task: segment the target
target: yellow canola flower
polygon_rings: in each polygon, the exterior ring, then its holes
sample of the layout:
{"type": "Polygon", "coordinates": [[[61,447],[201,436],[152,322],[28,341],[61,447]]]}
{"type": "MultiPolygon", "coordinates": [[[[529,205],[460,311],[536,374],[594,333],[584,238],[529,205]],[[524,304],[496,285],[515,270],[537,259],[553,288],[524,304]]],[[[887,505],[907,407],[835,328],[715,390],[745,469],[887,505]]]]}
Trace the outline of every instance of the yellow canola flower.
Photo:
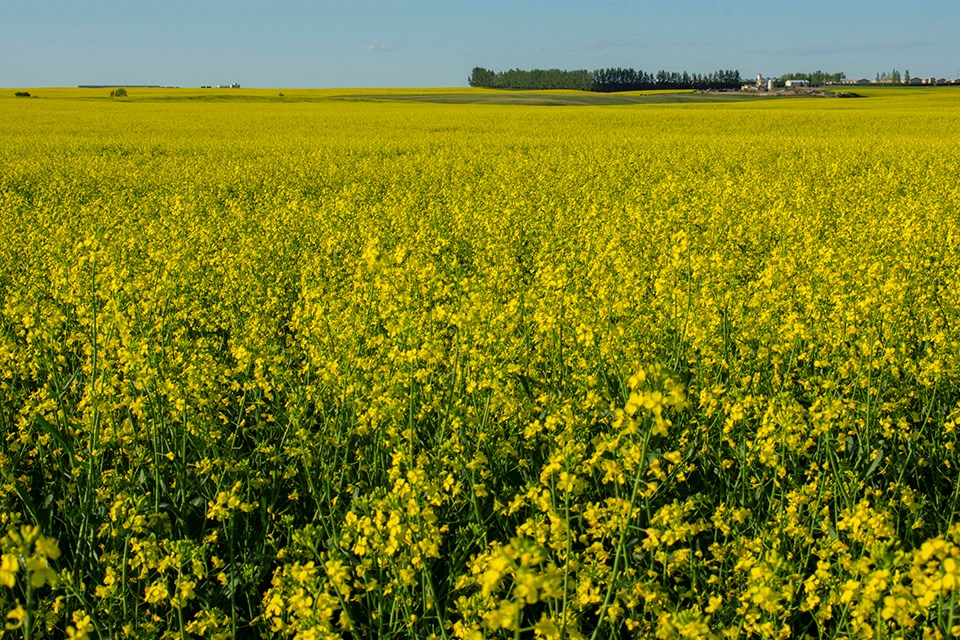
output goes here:
{"type": "Polygon", "coordinates": [[[6,630],[13,630],[21,628],[27,616],[27,611],[19,602],[14,608],[7,613],[6,618],[8,621],[5,626],[6,630]]]}
{"type": "Polygon", "coordinates": [[[0,584],[12,589],[15,584],[17,572],[19,568],[19,562],[16,556],[12,554],[3,554],[0,560],[0,584]]]}
{"type": "Polygon", "coordinates": [[[52,538],[40,537],[35,541],[35,548],[36,554],[54,560],[58,559],[60,556],[60,552],[56,540],[52,538]]]}
{"type": "Polygon", "coordinates": [[[26,560],[25,566],[32,587],[36,589],[45,585],[56,586],[57,580],[57,575],[55,571],[49,567],[46,557],[40,556],[34,556],[26,560]]]}
{"type": "Polygon", "coordinates": [[[73,624],[67,626],[67,638],[74,640],[85,640],[90,637],[90,633],[94,630],[93,623],[90,616],[85,611],[75,611],[71,617],[73,624]]]}
{"type": "Polygon", "coordinates": [[[144,601],[150,604],[156,604],[166,601],[169,597],[169,592],[168,587],[165,581],[161,580],[148,585],[144,593],[144,601]]]}

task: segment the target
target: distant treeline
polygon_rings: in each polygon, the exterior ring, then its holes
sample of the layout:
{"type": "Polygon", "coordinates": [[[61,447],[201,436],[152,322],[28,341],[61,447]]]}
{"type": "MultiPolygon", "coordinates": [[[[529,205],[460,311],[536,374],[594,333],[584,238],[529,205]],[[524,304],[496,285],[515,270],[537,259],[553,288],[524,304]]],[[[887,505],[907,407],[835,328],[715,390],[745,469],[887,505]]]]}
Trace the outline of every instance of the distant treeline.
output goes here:
{"type": "Polygon", "coordinates": [[[471,87],[526,90],[537,89],[563,89],[604,92],[668,89],[738,89],[741,85],[740,73],[736,70],[722,70],[707,74],[695,74],[661,71],[654,73],[628,68],[608,68],[591,71],[583,70],[538,69],[528,70],[513,69],[499,72],[475,66],[468,80],[471,87]]]}
{"type": "Polygon", "coordinates": [[[844,79],[845,75],[843,72],[837,72],[831,73],[818,70],[814,72],[800,72],[782,75],[778,79],[778,84],[782,85],[787,80],[808,80],[811,86],[822,86],[826,84],[839,83],[844,79]]]}

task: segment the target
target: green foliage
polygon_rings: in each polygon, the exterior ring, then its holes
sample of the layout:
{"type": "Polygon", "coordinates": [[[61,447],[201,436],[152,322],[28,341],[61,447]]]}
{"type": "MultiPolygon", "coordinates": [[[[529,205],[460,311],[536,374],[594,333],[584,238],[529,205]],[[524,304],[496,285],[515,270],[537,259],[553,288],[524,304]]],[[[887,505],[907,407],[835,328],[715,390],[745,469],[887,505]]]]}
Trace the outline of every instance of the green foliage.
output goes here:
{"type": "Polygon", "coordinates": [[[826,72],[819,70],[813,72],[799,72],[781,75],[776,81],[777,86],[783,86],[786,81],[791,79],[798,80],[808,80],[813,87],[821,86],[831,83],[837,83],[843,80],[846,75],[842,72],[826,72]]]}
{"type": "Polygon", "coordinates": [[[479,67],[475,67],[469,79],[470,86],[477,87],[526,90],[543,90],[562,89],[587,91],[591,89],[592,76],[587,70],[567,71],[556,69],[543,70],[539,69],[528,70],[513,69],[502,72],[495,72],[479,67]]]}
{"type": "Polygon", "coordinates": [[[538,90],[561,89],[602,92],[649,90],[718,89],[738,89],[741,82],[739,70],[723,70],[703,75],[662,71],[653,73],[627,68],[612,68],[598,69],[592,72],[584,70],[568,71],[556,69],[543,70],[537,69],[530,70],[512,69],[499,73],[476,66],[469,77],[470,86],[477,87],[524,90],[538,90]]]}

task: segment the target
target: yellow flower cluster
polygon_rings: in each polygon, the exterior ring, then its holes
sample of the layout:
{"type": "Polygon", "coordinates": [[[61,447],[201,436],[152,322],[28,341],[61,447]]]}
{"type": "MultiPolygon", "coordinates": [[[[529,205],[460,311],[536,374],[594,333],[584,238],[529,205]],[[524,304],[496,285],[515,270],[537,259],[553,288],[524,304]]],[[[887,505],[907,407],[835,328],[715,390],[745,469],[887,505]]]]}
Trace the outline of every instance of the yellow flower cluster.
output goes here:
{"type": "Polygon", "coordinates": [[[37,605],[44,595],[57,587],[59,579],[57,572],[50,563],[59,560],[61,553],[56,540],[42,535],[39,527],[35,525],[15,525],[8,523],[6,535],[0,542],[0,604],[5,614],[5,632],[19,630],[28,638],[35,628],[39,631],[52,629],[58,620],[62,603],[58,601],[47,611],[37,605]]]}

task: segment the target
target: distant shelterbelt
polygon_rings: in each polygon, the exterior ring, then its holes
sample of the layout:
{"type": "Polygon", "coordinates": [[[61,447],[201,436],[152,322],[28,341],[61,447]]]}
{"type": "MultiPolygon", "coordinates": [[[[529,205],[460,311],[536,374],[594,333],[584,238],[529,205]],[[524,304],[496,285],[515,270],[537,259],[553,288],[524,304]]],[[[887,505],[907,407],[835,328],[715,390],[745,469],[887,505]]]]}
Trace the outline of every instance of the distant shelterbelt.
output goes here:
{"type": "Polygon", "coordinates": [[[539,69],[527,70],[514,69],[498,72],[475,66],[468,80],[469,84],[474,87],[513,89],[568,89],[603,92],[667,89],[738,89],[741,84],[740,72],[736,70],[721,70],[706,74],[690,74],[686,72],[669,72],[661,70],[654,73],[628,68],[608,68],[591,71],[583,70],[568,71],[557,69],[543,70],[539,69]]]}

